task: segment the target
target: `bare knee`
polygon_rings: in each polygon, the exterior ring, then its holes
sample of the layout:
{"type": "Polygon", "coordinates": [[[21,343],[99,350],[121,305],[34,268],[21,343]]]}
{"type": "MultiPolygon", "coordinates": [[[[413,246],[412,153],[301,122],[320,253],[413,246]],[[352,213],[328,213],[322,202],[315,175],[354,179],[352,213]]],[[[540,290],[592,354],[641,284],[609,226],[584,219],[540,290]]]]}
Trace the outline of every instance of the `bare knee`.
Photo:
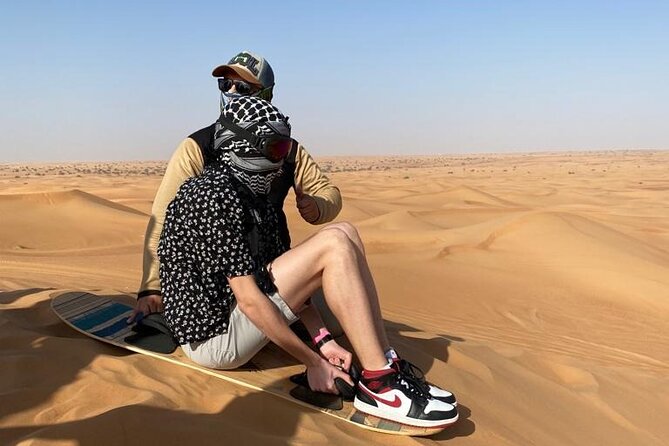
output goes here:
{"type": "Polygon", "coordinates": [[[345,234],[350,241],[357,247],[360,253],[364,255],[365,252],[363,243],[361,238],[355,226],[348,222],[340,222],[328,226],[324,229],[331,230],[335,230],[340,231],[345,234]]]}
{"type": "Polygon", "coordinates": [[[340,223],[336,225],[330,225],[319,233],[319,237],[323,246],[325,255],[331,260],[337,259],[348,258],[356,259],[358,255],[358,248],[356,244],[351,238],[347,232],[342,227],[340,223]]]}

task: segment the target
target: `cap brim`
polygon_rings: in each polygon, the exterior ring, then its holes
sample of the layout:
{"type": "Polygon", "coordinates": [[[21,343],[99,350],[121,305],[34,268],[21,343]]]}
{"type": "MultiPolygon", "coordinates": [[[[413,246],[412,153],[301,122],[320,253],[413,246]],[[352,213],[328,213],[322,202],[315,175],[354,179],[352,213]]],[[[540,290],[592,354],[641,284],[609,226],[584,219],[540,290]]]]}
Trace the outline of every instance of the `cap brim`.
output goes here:
{"type": "Polygon", "coordinates": [[[215,68],[212,73],[213,76],[218,78],[222,77],[226,77],[231,74],[237,75],[237,76],[250,83],[257,86],[262,87],[258,79],[253,76],[250,72],[238,66],[225,64],[227,65],[221,65],[215,68]]]}

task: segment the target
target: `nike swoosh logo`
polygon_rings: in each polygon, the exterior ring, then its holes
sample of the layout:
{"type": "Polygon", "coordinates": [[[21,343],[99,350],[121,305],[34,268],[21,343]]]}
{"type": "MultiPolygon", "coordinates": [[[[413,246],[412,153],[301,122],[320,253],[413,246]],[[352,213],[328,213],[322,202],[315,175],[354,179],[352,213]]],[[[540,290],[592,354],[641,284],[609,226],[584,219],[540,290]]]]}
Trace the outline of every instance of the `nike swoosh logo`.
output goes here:
{"type": "Polygon", "coordinates": [[[387,400],[380,397],[370,391],[363,385],[359,386],[367,395],[376,400],[391,407],[397,408],[398,406],[399,408],[402,403],[402,402],[398,395],[395,395],[395,396],[394,400],[387,400]]]}

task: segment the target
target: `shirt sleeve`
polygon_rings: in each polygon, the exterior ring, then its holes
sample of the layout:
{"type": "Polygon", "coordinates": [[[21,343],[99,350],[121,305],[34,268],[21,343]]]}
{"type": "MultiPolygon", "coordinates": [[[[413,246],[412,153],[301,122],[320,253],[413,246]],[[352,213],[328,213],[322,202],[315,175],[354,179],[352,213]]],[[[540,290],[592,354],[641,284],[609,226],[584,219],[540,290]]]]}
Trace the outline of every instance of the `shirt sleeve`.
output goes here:
{"type": "Polygon", "coordinates": [[[159,275],[159,261],[156,253],[165,218],[166,209],[175,196],[179,188],[185,180],[202,172],[204,163],[200,148],[193,139],[187,138],[179,145],[168,163],[164,176],[154,199],[151,213],[144,240],[143,263],[143,273],[139,290],[138,297],[154,294],[161,294],[161,289],[159,275]]]}
{"type": "Polygon", "coordinates": [[[303,146],[299,144],[297,150],[295,161],[296,165],[294,177],[295,184],[300,186],[305,194],[312,196],[316,201],[319,211],[319,217],[311,224],[323,224],[331,221],[341,212],[342,202],[340,190],[330,182],[329,178],[323,173],[318,165],[303,146]]]}

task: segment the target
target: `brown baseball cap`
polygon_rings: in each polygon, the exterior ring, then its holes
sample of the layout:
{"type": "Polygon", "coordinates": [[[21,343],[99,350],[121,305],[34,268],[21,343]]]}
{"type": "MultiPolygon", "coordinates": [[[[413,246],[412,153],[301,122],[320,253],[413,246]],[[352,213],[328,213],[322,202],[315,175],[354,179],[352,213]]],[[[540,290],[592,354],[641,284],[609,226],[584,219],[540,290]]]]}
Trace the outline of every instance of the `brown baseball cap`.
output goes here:
{"type": "Polygon", "coordinates": [[[227,64],[221,65],[215,68],[211,74],[215,77],[225,77],[234,73],[244,80],[253,84],[262,86],[264,88],[272,87],[274,84],[274,74],[272,69],[268,62],[263,57],[247,51],[243,51],[232,58],[227,64]]]}

